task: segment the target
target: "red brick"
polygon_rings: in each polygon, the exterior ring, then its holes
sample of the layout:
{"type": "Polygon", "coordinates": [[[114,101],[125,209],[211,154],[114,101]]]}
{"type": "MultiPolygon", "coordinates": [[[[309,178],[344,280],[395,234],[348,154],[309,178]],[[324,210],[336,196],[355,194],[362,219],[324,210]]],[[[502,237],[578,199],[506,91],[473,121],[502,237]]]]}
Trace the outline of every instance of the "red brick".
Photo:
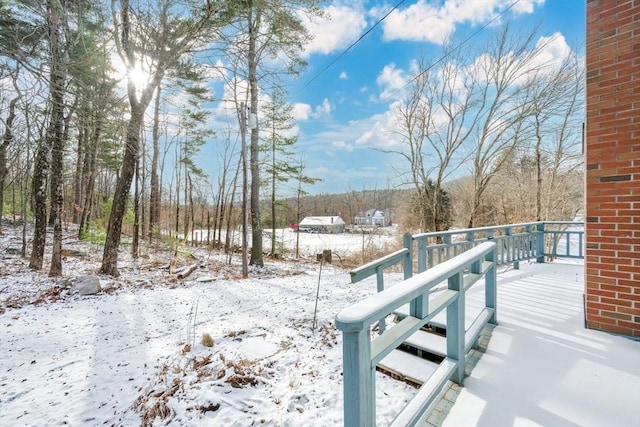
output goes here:
{"type": "Polygon", "coordinates": [[[618,298],[622,299],[636,302],[640,302],[640,294],[624,293],[619,293],[618,296],[618,298]]]}
{"type": "Polygon", "coordinates": [[[616,292],[605,291],[601,290],[596,290],[598,291],[590,291],[589,294],[590,295],[598,296],[600,299],[605,298],[610,298],[614,299],[618,296],[616,292]]]}
{"type": "Polygon", "coordinates": [[[600,303],[603,304],[608,304],[614,306],[618,308],[621,306],[626,307],[632,307],[632,301],[628,300],[621,300],[617,298],[615,299],[605,298],[601,298],[600,303]]]}
{"type": "Polygon", "coordinates": [[[613,325],[617,324],[616,319],[610,318],[605,317],[601,315],[597,316],[591,316],[590,320],[609,325],[613,325]]]}
{"type": "MultiPolygon", "coordinates": [[[[629,265],[617,265],[618,272],[619,271],[626,271],[632,273],[638,274],[637,272],[638,268],[632,265],[633,264],[632,261],[631,259],[629,265]]],[[[635,280],[635,275],[634,278],[635,280]]]]}
{"type": "Polygon", "coordinates": [[[618,282],[620,286],[626,286],[634,288],[638,286],[638,282],[633,280],[628,280],[620,279],[618,282]]]}
{"type": "Polygon", "coordinates": [[[631,307],[621,306],[618,305],[617,309],[619,313],[623,313],[632,316],[640,316],[640,309],[631,307]]]}
{"type": "Polygon", "coordinates": [[[586,74],[587,72],[585,158],[588,164],[597,166],[586,169],[585,213],[588,219],[585,232],[586,255],[585,260],[585,291],[587,323],[588,327],[640,337],[640,323],[635,321],[640,309],[640,209],[640,72],[640,58],[637,54],[640,50],[640,15],[639,0],[623,0],[611,1],[600,0],[587,2],[586,74]],[[613,177],[627,175],[627,180],[616,181],[613,177]]]}

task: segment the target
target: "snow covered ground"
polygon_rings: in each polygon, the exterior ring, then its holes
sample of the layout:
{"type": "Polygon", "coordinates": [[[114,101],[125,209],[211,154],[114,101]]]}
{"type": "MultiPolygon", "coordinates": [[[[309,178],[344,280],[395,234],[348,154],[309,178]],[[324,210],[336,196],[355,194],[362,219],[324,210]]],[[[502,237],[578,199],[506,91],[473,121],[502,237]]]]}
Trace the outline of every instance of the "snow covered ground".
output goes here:
{"type": "MultiPolygon", "coordinates": [[[[28,271],[28,261],[10,251],[19,246],[18,231],[4,225],[0,247],[0,426],[130,426],[147,425],[204,426],[342,426],[342,359],[341,336],[334,326],[334,316],[343,308],[375,292],[375,278],[352,285],[345,269],[311,262],[287,260],[251,270],[249,279],[239,279],[239,265],[227,266],[220,255],[189,247],[176,259],[171,252],[145,246],[145,256],[135,261],[125,251],[121,252],[119,279],[102,278],[103,293],[93,296],[70,295],[59,280],[28,271]],[[177,280],[166,267],[172,259],[176,266],[198,263],[199,268],[184,280],[177,280]],[[211,335],[213,347],[201,344],[203,333],[211,335]],[[318,298],[316,327],[313,322],[317,293],[318,298]]],[[[499,321],[488,350],[471,374],[446,421],[447,426],[533,426],[537,425],[584,426],[630,426],[640,415],[640,343],[581,328],[581,271],[545,270],[540,283],[533,275],[540,266],[522,264],[522,269],[499,276],[499,321]],[[557,299],[550,306],[539,303],[545,292],[557,299]],[[567,290],[554,290],[554,282],[561,274],[567,290]]],[[[378,425],[387,425],[417,390],[380,374],[376,375],[378,425]]],[[[92,273],[99,267],[100,247],[82,244],[69,237],[63,247],[71,251],[64,261],[65,277],[92,273]]],[[[323,237],[338,248],[340,236],[304,234],[305,238],[323,237]]],[[[310,254],[318,250],[309,242],[310,254]]]]}
{"type": "MultiPolygon", "coordinates": [[[[331,250],[339,257],[343,257],[374,252],[391,252],[402,246],[402,240],[395,225],[388,227],[376,227],[364,233],[347,233],[331,234],[304,232],[295,232],[292,228],[276,229],[276,246],[277,252],[291,255],[295,253],[296,241],[300,256],[313,257],[324,250],[331,250]]],[[[263,249],[267,252],[271,250],[271,243],[272,230],[263,230],[263,249]]],[[[206,241],[207,230],[197,230],[189,237],[199,241],[206,241]]],[[[239,232],[232,239],[236,245],[241,245],[241,236],[239,232]]],[[[248,242],[251,246],[251,238],[249,234],[248,242]]]]}
{"type": "MultiPolygon", "coordinates": [[[[332,321],[339,310],[376,291],[374,282],[350,284],[348,272],[325,264],[321,273],[318,263],[287,261],[252,270],[247,280],[238,279],[239,266],[226,266],[217,255],[188,247],[189,258],[182,257],[176,265],[198,262],[202,266],[184,281],[174,280],[164,268],[174,253],[145,249],[150,255],[135,261],[122,251],[119,279],[102,278],[102,285],[107,291],[95,296],[70,295],[61,286],[62,282],[28,271],[28,261],[5,250],[18,247],[17,231],[4,227],[0,242],[0,426],[113,425],[161,425],[169,419],[173,425],[242,426],[322,426],[342,424],[342,359],[341,338],[332,321]],[[213,339],[213,347],[201,345],[201,334],[208,333],[213,339]],[[315,328],[313,323],[317,292],[319,296],[315,328]]],[[[377,384],[379,397],[385,401],[379,412],[382,422],[389,422],[416,389],[380,375],[377,384]]],[[[99,267],[100,249],[68,240],[63,247],[88,253],[80,258],[69,256],[64,263],[65,276],[93,273],[99,267]]]]}

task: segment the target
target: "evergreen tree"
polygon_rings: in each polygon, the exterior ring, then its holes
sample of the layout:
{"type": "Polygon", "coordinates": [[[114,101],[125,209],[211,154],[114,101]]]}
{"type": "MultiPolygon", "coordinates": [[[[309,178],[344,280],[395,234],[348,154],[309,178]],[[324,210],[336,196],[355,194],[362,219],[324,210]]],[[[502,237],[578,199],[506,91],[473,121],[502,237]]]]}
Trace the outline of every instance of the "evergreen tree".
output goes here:
{"type": "Polygon", "coordinates": [[[291,134],[294,126],[292,122],[293,118],[291,114],[293,105],[286,103],[280,92],[276,92],[268,103],[264,107],[264,120],[262,126],[265,139],[260,149],[264,156],[265,170],[267,176],[265,182],[270,189],[271,224],[272,228],[271,241],[271,255],[275,255],[277,218],[276,213],[278,184],[285,183],[299,175],[300,166],[293,158],[294,154],[293,149],[298,139],[298,135],[291,134]]]}
{"type": "Polygon", "coordinates": [[[448,230],[453,221],[452,203],[449,194],[443,189],[436,190],[436,187],[433,181],[429,179],[414,195],[412,202],[412,210],[414,214],[419,220],[421,229],[427,232],[432,231],[441,231],[448,230]]]}

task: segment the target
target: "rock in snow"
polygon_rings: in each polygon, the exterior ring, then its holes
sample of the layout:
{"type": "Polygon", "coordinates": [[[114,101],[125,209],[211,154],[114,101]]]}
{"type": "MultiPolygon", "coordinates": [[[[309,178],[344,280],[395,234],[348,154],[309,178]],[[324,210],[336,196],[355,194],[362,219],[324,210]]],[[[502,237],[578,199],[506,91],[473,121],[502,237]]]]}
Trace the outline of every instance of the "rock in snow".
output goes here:
{"type": "Polygon", "coordinates": [[[67,286],[70,286],[69,292],[72,294],[77,293],[81,295],[93,295],[99,293],[101,290],[100,279],[96,276],[84,275],[86,276],[77,276],[66,281],[67,286]]]}

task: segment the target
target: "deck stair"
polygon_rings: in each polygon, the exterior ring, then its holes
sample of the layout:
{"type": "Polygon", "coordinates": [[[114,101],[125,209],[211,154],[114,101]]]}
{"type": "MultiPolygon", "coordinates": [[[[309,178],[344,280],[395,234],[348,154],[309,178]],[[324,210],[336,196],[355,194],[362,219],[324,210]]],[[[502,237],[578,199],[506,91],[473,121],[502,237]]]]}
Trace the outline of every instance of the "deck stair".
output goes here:
{"type": "Polygon", "coordinates": [[[377,368],[378,371],[390,376],[396,380],[403,381],[412,386],[419,387],[431,377],[438,367],[438,363],[426,359],[403,350],[397,349],[390,353],[378,363],[377,368]]]}
{"type": "MultiPolygon", "coordinates": [[[[378,363],[377,367],[378,371],[416,387],[421,386],[433,373],[440,363],[446,356],[446,325],[437,321],[432,324],[428,324],[407,338],[404,342],[378,363]]],[[[467,353],[477,344],[469,342],[476,335],[477,329],[484,324],[473,322],[467,328],[465,333],[468,344],[465,349],[467,353]]],[[[401,309],[395,313],[395,320],[399,321],[407,316],[408,310],[401,309]]],[[[394,323],[388,325],[391,329],[394,323]]]]}

